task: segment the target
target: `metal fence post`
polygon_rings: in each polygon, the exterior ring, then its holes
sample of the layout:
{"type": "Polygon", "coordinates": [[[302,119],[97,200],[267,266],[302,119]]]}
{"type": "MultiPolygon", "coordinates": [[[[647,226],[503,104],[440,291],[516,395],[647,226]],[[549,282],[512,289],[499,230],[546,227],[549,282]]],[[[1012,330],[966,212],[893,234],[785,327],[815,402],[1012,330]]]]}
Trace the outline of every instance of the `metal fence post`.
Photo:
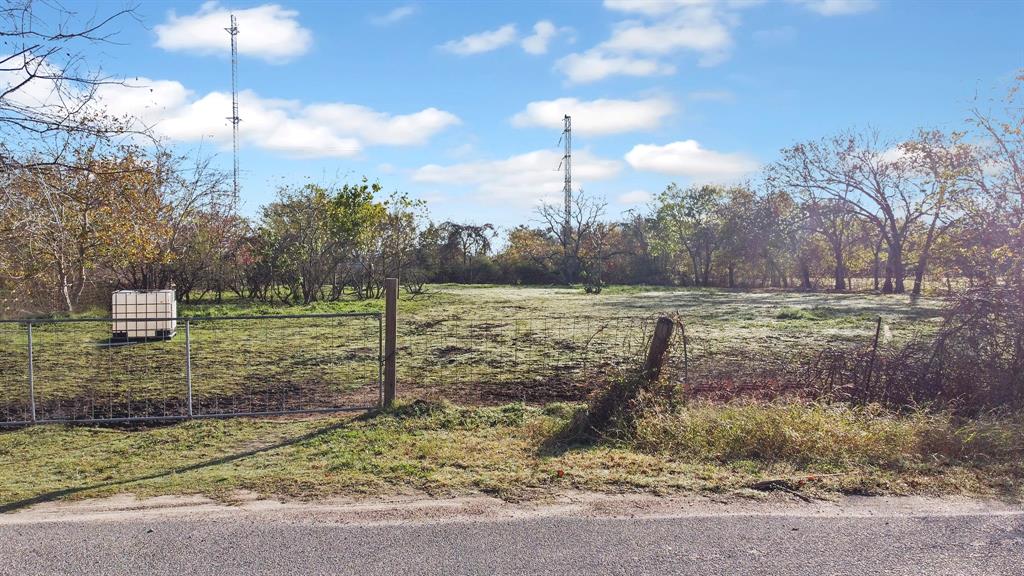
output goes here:
{"type": "Polygon", "coordinates": [[[185,320],[185,350],[186,362],[185,371],[187,390],[187,402],[188,416],[193,418],[193,396],[192,381],[191,356],[190,320],[185,320]]]}
{"type": "Polygon", "coordinates": [[[28,357],[28,378],[30,398],[30,409],[31,421],[34,422],[37,420],[34,387],[34,369],[33,346],[33,337],[32,324],[30,321],[27,325],[28,357]]]}
{"type": "Polygon", "coordinates": [[[398,278],[386,278],[385,283],[386,298],[385,311],[385,354],[384,377],[384,389],[383,393],[385,408],[393,405],[396,394],[396,351],[397,317],[398,278]]]}

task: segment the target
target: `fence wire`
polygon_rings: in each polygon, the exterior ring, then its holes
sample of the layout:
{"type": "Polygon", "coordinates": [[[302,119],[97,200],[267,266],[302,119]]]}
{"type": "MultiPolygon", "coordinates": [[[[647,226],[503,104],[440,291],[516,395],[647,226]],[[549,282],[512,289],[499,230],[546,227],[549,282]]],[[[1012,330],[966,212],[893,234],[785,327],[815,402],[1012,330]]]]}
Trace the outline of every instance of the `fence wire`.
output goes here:
{"type": "MultiPolygon", "coordinates": [[[[36,421],[106,421],[327,411],[375,406],[380,402],[382,335],[380,314],[317,315],[180,319],[174,338],[120,342],[112,339],[109,320],[53,321],[32,324],[32,362],[28,362],[29,336],[26,323],[0,322],[0,424],[32,421],[34,407],[36,421]]],[[[399,397],[444,398],[463,403],[578,401],[641,363],[656,316],[607,316],[595,315],[478,317],[455,316],[403,317],[399,323],[397,357],[399,397]]],[[[685,314],[677,316],[676,338],[663,374],[685,396],[726,400],[744,396],[766,398],[787,394],[848,399],[884,397],[894,385],[880,382],[906,343],[928,339],[906,328],[890,343],[887,327],[869,318],[855,320],[839,330],[811,330],[798,324],[773,326],[753,325],[729,332],[713,322],[688,322],[685,314]]]]}
{"type": "Polygon", "coordinates": [[[109,319],[82,319],[0,323],[0,424],[59,421],[128,421],[275,413],[312,412],[377,406],[380,394],[380,316],[376,314],[330,314],[298,316],[268,316],[178,319],[176,335],[169,338],[146,337],[126,339],[114,337],[109,319]]]}
{"type": "Polygon", "coordinates": [[[462,402],[501,402],[514,401],[537,402],[581,399],[619,373],[642,352],[646,338],[653,325],[649,318],[625,317],[542,317],[532,316],[484,320],[461,317],[404,320],[398,334],[398,378],[401,389],[413,389],[417,395],[455,399],[462,402]]]}
{"type": "Polygon", "coordinates": [[[892,383],[882,381],[912,378],[906,365],[907,355],[927,349],[934,335],[935,326],[922,323],[893,330],[882,317],[857,319],[847,324],[842,331],[826,330],[811,332],[796,326],[754,329],[747,332],[724,335],[713,327],[700,323],[688,323],[682,317],[677,327],[676,337],[663,373],[684,397],[727,401],[739,398],[769,400],[783,396],[861,402],[887,401],[892,383]]]}
{"type": "MultiPolygon", "coordinates": [[[[584,401],[592,392],[641,364],[657,315],[644,316],[542,316],[495,318],[450,317],[403,320],[399,329],[398,366],[400,394],[473,403],[584,401]]],[[[688,322],[685,314],[674,314],[678,326],[662,375],[684,397],[726,400],[742,397],[768,399],[786,395],[806,397],[848,399],[865,395],[862,390],[877,385],[883,363],[912,343],[927,340],[927,329],[903,329],[894,341],[885,324],[881,340],[875,340],[877,319],[865,318],[850,323],[841,330],[809,330],[805,325],[755,326],[742,330],[726,330],[712,322],[688,322]],[[834,358],[848,359],[851,367],[836,366],[834,358]],[[879,367],[873,374],[868,367],[875,360],[879,367]]]]}

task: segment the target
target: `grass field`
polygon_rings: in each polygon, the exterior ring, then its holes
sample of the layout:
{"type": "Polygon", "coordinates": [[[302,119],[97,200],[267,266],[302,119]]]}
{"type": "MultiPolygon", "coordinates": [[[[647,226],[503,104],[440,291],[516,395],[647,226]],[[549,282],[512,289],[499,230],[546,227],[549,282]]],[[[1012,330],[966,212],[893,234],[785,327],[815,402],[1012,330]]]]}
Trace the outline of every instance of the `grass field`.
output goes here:
{"type": "MultiPolygon", "coordinates": [[[[962,420],[945,413],[892,413],[885,410],[792,401],[711,403],[692,396],[678,406],[643,414],[630,437],[584,444],[563,435],[582,399],[607,375],[642,353],[645,333],[654,314],[678,313],[690,338],[690,367],[700,378],[702,363],[754,373],[764,362],[781,362],[832,345],[866,346],[874,337],[876,317],[884,318],[884,347],[931,334],[938,324],[941,301],[893,296],[812,294],[614,287],[595,297],[574,289],[432,285],[428,294],[401,297],[399,330],[399,407],[363,415],[190,421],[167,426],[118,428],[48,425],[0,432],[0,512],[42,501],[129,492],[143,495],[202,493],[230,500],[240,490],[291,497],[422,492],[439,495],[485,492],[512,499],[564,489],[664,492],[684,491],[745,492],[763,484],[808,494],[972,494],[1021,499],[1024,474],[1024,420],[1009,413],[962,420]]],[[[329,402],[361,389],[372,396],[376,366],[376,318],[369,318],[358,331],[346,320],[337,325],[302,320],[195,322],[193,362],[200,410],[274,405],[277,396],[329,402]]],[[[180,410],[180,387],[141,388],[127,376],[149,375],[178,384],[182,340],[113,349],[97,347],[107,328],[96,324],[68,343],[66,333],[40,331],[37,373],[43,409],[61,409],[46,398],[82,403],[87,397],[147,392],[149,405],[180,410]]],[[[194,317],[238,315],[378,311],[380,301],[348,301],[299,307],[271,307],[234,302],[186,306],[182,313],[194,317]]],[[[24,383],[17,359],[25,342],[8,336],[0,366],[7,406],[16,406],[24,383]]]]}
{"type": "MultiPolygon", "coordinates": [[[[403,294],[400,305],[398,374],[403,394],[471,403],[578,401],[641,353],[654,314],[675,313],[684,321],[689,342],[688,365],[695,381],[704,378],[711,387],[725,374],[759,375],[767,366],[785,365],[826,346],[871,343],[878,315],[884,318],[884,344],[891,345],[928,334],[936,328],[941,300],[900,296],[667,289],[646,287],[611,287],[599,295],[586,295],[580,289],[439,285],[416,297],[403,294]]],[[[328,407],[374,403],[377,393],[378,321],[372,318],[193,321],[192,326],[192,378],[197,413],[328,407]]],[[[182,414],[185,400],[185,358],[183,329],[172,341],[108,347],[106,323],[36,325],[33,332],[37,412],[57,418],[104,417],[182,414]]],[[[0,417],[10,421],[26,417],[28,408],[26,337],[22,327],[0,324],[0,417]]],[[[289,314],[381,311],[382,301],[347,301],[299,306],[273,306],[235,302],[181,306],[180,315],[195,317],[253,314],[289,314]]]]}

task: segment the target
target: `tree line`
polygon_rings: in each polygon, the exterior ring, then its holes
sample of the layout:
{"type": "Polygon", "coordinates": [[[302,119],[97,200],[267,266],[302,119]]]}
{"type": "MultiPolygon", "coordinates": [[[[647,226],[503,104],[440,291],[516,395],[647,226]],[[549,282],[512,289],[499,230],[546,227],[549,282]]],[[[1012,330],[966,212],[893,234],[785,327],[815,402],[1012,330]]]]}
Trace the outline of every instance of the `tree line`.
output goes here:
{"type": "Polygon", "coordinates": [[[968,287],[1018,274],[1012,254],[1020,222],[1012,192],[1020,139],[999,119],[978,113],[973,119],[974,134],[986,134],[987,145],[963,132],[920,131],[909,139],[886,143],[874,130],[851,131],[788,147],[754,181],[734,185],[668,185],[643,208],[610,220],[603,202],[582,192],[574,194],[568,212],[560,205],[539,205],[533,222],[502,231],[490,224],[431,220],[426,204],[364,178],[355,184],[282,186],[254,219],[241,216],[231,196],[227,176],[204,161],[151,146],[102,146],[95,135],[74,137],[73,156],[65,163],[23,163],[4,169],[0,206],[0,289],[6,294],[7,308],[74,310],[102,301],[111,288],[175,288],[181,300],[235,296],[273,303],[297,303],[381,296],[384,277],[399,276],[407,290],[420,293],[426,283],[582,284],[589,292],[608,284],[650,284],[711,287],[852,290],[855,277],[877,292],[921,294],[926,280],[947,289],[968,287]]]}
{"type": "Polygon", "coordinates": [[[533,222],[502,231],[490,224],[431,220],[426,204],[367,180],[339,185],[283,186],[252,220],[239,214],[231,196],[226,175],[204,161],[151,146],[110,145],[101,136],[79,134],[67,140],[73,153],[63,162],[33,162],[31,157],[4,169],[0,204],[0,283],[9,311],[32,308],[70,311],[101,301],[110,288],[176,288],[182,300],[233,295],[267,302],[300,303],[339,299],[347,293],[360,298],[380,297],[385,276],[399,276],[408,291],[419,292],[427,282],[534,284],[581,284],[593,292],[608,284],[650,284],[711,287],[852,290],[855,277],[877,292],[921,294],[926,280],[950,291],[1018,274],[1009,248],[1018,236],[1013,189],[1019,143],[1010,123],[978,113],[972,119],[974,132],[920,131],[909,139],[887,143],[874,131],[850,131],[789,147],[753,181],[735,185],[668,185],[643,208],[609,220],[604,202],[581,192],[574,195],[568,213],[559,205],[540,205],[533,222]]]}

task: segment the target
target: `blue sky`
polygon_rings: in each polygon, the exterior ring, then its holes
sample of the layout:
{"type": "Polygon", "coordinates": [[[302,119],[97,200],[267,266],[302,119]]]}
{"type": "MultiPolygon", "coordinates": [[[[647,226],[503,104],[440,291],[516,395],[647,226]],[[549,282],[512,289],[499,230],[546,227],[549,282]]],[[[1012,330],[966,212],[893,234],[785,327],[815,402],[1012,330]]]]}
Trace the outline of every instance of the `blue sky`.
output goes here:
{"type": "MultiPolygon", "coordinates": [[[[563,112],[573,113],[576,180],[587,192],[607,199],[611,216],[639,205],[670,182],[736,181],[774,159],[781,147],[850,127],[870,125],[897,139],[920,127],[959,128],[975,98],[1001,96],[1024,61],[1019,25],[1024,19],[1023,2],[862,2],[850,0],[692,3],[608,1],[602,2],[283,2],[143,3],[139,8],[142,26],[123,20],[117,45],[104,46],[93,55],[107,73],[125,76],[139,88],[112,90],[104,96],[113,110],[142,115],[163,136],[185,148],[217,154],[217,164],[230,168],[230,75],[226,13],[234,10],[239,20],[243,203],[249,215],[271,199],[278,184],[354,180],[364,175],[428,201],[432,217],[510,225],[530,220],[537,201],[559,197],[559,123],[563,112]]],[[[101,14],[120,5],[99,4],[101,14]]]]}

